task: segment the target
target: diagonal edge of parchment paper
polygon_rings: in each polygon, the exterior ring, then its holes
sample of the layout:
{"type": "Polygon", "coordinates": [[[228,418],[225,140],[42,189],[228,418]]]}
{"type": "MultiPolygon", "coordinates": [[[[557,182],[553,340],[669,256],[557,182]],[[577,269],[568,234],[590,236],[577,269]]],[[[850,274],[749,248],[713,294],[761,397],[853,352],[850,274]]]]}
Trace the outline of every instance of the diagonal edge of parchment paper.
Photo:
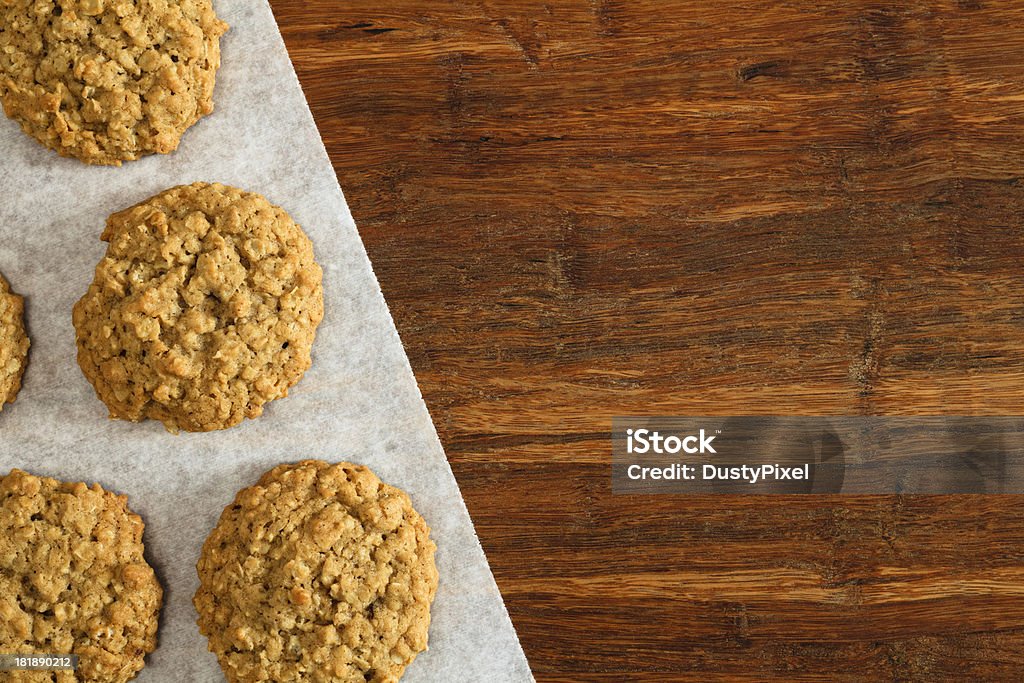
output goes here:
{"type": "Polygon", "coordinates": [[[198,584],[194,566],[203,540],[235,493],[275,464],[308,457],[359,462],[371,466],[384,480],[407,490],[433,530],[441,579],[430,634],[430,647],[407,671],[404,681],[487,682],[533,680],[357,231],[266,0],[214,0],[219,14],[233,26],[223,43],[223,62],[215,95],[217,110],[186,134],[178,153],[132,162],[119,169],[88,167],[45,150],[5,118],[0,122],[0,270],[25,298],[33,347],[23,389],[17,403],[0,413],[0,473],[16,467],[67,480],[95,481],[129,496],[130,506],[146,520],[147,553],[166,589],[158,648],[137,680],[143,683],[224,680],[196,627],[191,598],[198,584]],[[261,193],[288,210],[310,235],[325,273],[326,314],[315,345],[313,367],[288,398],[272,403],[263,417],[225,432],[172,437],[157,424],[112,422],[77,367],[70,310],[86,288],[105,247],[98,239],[106,216],[175,184],[215,180],[261,193]]]}

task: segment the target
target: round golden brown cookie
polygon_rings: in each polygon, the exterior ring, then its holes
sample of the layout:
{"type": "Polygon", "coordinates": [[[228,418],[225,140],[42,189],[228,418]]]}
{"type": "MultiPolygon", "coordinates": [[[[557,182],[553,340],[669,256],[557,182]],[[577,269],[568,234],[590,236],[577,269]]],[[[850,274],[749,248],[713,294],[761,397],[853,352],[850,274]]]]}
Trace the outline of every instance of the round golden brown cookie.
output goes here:
{"type": "Polygon", "coordinates": [[[2,0],[0,10],[0,94],[6,114],[19,123],[27,134],[64,156],[75,157],[87,163],[115,165],[149,154],[174,152],[184,132],[214,108],[212,99],[216,72],[220,65],[219,41],[228,26],[218,19],[209,0],[2,0]]]}
{"type": "Polygon", "coordinates": [[[114,418],[136,421],[149,418],[162,421],[168,430],[205,431],[224,429],[262,414],[265,403],[287,395],[311,365],[311,347],[323,313],[322,270],[315,261],[311,241],[284,211],[261,196],[223,185],[198,183],[174,188],[110,217],[101,238],[109,243],[105,258],[98,264],[92,286],[74,308],[73,319],[77,334],[79,365],[114,418]]]}
{"type": "Polygon", "coordinates": [[[22,297],[12,293],[6,280],[0,275],[0,412],[5,403],[13,403],[21,387],[21,382],[27,363],[27,355],[30,343],[25,329],[23,316],[24,306],[22,297]]]}
{"type": "Polygon", "coordinates": [[[417,654],[426,649],[431,605],[439,582],[429,528],[404,492],[382,483],[368,468],[345,463],[331,465],[317,460],[275,467],[251,487],[240,491],[204,544],[197,568],[201,585],[194,598],[200,626],[230,683],[315,681],[319,683],[397,682],[417,654]]]}
{"type": "MultiPolygon", "coordinates": [[[[130,681],[144,667],[144,657],[155,649],[162,588],[143,555],[143,521],[128,509],[126,497],[106,492],[98,485],[62,482],[13,470],[0,481],[0,653],[25,654],[75,654],[81,659],[74,677],[59,673],[56,680],[89,683],[130,681]]],[[[23,673],[14,681],[52,681],[51,673],[23,673]]]]}

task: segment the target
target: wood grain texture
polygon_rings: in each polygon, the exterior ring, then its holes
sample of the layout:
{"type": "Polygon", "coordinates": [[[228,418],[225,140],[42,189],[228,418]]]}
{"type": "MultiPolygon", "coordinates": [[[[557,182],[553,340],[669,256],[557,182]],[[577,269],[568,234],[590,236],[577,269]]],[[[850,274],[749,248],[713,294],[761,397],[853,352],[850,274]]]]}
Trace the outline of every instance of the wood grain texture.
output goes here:
{"type": "Polygon", "coordinates": [[[1024,2],[704,2],[676,0],[393,0],[272,0],[285,39],[538,681],[1020,680],[1024,667],[1024,507],[1014,497],[872,497],[800,498],[620,497],[609,493],[610,418],[621,414],[1024,414],[1024,283],[1021,279],[1024,151],[1024,2]]]}

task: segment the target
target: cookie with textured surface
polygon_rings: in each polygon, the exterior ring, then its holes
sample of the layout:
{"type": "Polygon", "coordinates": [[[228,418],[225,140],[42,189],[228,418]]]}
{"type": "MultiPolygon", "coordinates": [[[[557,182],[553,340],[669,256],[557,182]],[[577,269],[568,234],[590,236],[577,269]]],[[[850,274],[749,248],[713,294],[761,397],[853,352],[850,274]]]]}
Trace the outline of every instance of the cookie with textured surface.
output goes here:
{"type": "Polygon", "coordinates": [[[79,364],[113,418],[135,421],[158,419],[171,431],[203,432],[227,428],[262,414],[266,403],[285,396],[311,365],[311,349],[323,312],[322,270],[316,262],[310,240],[286,212],[259,195],[218,184],[198,183],[174,188],[110,217],[101,238],[110,244],[89,289],[73,309],[79,364]]]}
{"type": "Polygon", "coordinates": [[[0,412],[5,404],[14,402],[21,387],[21,382],[27,363],[27,356],[30,343],[24,324],[24,303],[22,298],[12,292],[6,280],[0,275],[0,412]]]}
{"type": "Polygon", "coordinates": [[[62,155],[93,164],[116,165],[154,153],[170,153],[176,149],[184,132],[213,109],[214,82],[220,63],[220,39],[229,27],[218,19],[209,0],[4,0],[0,5],[0,96],[6,115],[20,124],[25,133],[62,155]]]}
{"type": "Polygon", "coordinates": [[[431,606],[439,582],[430,530],[405,493],[380,481],[368,468],[351,464],[306,461],[273,468],[254,485],[239,492],[205,543],[197,569],[202,584],[194,599],[201,629],[231,683],[310,681],[329,683],[397,682],[416,655],[426,649],[431,606]]]}
{"type": "MultiPolygon", "coordinates": [[[[81,660],[74,675],[58,671],[55,679],[91,683],[120,683],[132,679],[144,666],[144,657],[155,649],[163,589],[144,556],[142,519],[129,510],[126,497],[107,492],[98,485],[67,483],[14,470],[0,479],[0,625],[0,652],[15,654],[77,654],[81,660]]],[[[50,672],[10,672],[4,680],[31,682],[55,680],[50,672]]]]}

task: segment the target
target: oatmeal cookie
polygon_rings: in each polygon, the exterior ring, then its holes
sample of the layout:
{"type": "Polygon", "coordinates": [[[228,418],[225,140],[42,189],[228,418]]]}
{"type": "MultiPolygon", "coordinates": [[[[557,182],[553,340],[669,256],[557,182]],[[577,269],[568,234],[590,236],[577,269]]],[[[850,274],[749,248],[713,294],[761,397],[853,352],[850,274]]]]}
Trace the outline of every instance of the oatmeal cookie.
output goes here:
{"type": "MultiPolygon", "coordinates": [[[[118,683],[132,679],[144,667],[144,657],[155,649],[162,590],[154,572],[143,556],[143,521],[128,509],[126,497],[107,492],[98,485],[62,482],[13,470],[0,481],[0,652],[16,654],[72,654],[80,657],[76,673],[56,673],[57,682],[118,683]]],[[[40,683],[55,680],[49,672],[19,672],[6,674],[4,680],[40,683]]]]}
{"type": "Polygon", "coordinates": [[[216,72],[220,65],[220,39],[228,26],[218,19],[209,0],[1,0],[0,6],[0,95],[6,115],[20,124],[24,132],[58,153],[93,164],[117,165],[153,153],[169,153],[176,149],[184,132],[214,108],[212,99],[216,72]]]}
{"type": "Polygon", "coordinates": [[[197,568],[201,585],[194,598],[200,626],[230,683],[311,681],[321,683],[397,682],[417,654],[426,649],[431,605],[439,582],[430,530],[405,493],[380,481],[368,468],[345,463],[331,465],[317,460],[275,467],[251,487],[240,491],[204,544],[197,568]]]}
{"type": "Polygon", "coordinates": [[[101,238],[109,243],[105,258],[98,264],[92,285],[73,310],[79,364],[113,418],[137,421],[149,418],[162,421],[168,430],[200,432],[227,428],[262,414],[265,404],[286,395],[311,365],[311,349],[323,312],[322,270],[315,260],[311,241],[285,211],[258,195],[222,185],[200,183],[174,188],[110,217],[101,238]]]}
{"type": "Polygon", "coordinates": [[[23,316],[24,306],[22,297],[12,293],[6,280],[0,275],[0,412],[5,404],[14,402],[21,387],[21,382],[27,362],[27,355],[30,344],[25,328],[23,316]]]}

